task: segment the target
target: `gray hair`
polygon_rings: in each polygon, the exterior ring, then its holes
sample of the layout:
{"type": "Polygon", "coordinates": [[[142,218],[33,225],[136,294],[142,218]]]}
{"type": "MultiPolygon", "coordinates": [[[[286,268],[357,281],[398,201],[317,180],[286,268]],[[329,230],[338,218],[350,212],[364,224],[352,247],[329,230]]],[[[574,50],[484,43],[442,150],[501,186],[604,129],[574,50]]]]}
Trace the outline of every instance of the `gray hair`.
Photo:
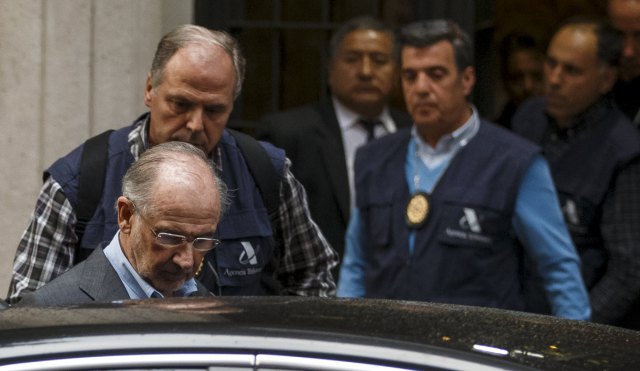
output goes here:
{"type": "Polygon", "coordinates": [[[206,156],[202,150],[186,142],[172,141],[157,145],[146,151],[139,158],[128,170],[123,178],[122,187],[122,195],[135,203],[136,207],[140,208],[142,213],[149,213],[153,212],[154,205],[153,200],[153,194],[154,186],[161,172],[163,165],[171,163],[175,161],[181,156],[187,156],[191,157],[196,161],[202,162],[210,172],[216,186],[216,190],[220,198],[221,212],[221,217],[228,208],[230,204],[230,200],[228,190],[226,185],[217,175],[210,160],[206,156]]]}
{"type": "Polygon", "coordinates": [[[402,28],[398,35],[398,41],[396,51],[396,55],[399,65],[402,48],[407,46],[419,48],[430,46],[442,41],[449,41],[453,47],[456,65],[459,71],[463,71],[466,67],[473,66],[473,46],[470,38],[461,28],[458,24],[450,20],[427,20],[412,23],[402,28]]]}
{"type": "Polygon", "coordinates": [[[207,46],[216,46],[220,47],[231,57],[235,72],[235,76],[234,99],[240,95],[245,74],[245,59],[242,54],[240,47],[236,39],[226,32],[222,31],[212,30],[199,26],[193,25],[182,25],[167,33],[160,41],[157,47],[150,71],[152,84],[154,88],[161,84],[166,64],[177,51],[188,46],[196,44],[207,46]]]}

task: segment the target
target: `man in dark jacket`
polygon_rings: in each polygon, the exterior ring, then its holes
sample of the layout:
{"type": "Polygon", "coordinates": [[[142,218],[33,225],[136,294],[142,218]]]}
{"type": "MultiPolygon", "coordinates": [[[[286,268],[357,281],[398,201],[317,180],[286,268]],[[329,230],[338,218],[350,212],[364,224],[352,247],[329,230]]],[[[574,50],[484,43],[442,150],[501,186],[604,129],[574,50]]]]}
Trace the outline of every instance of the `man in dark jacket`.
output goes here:
{"type": "Polygon", "coordinates": [[[582,275],[589,291],[594,321],[603,323],[640,328],[640,231],[640,136],[623,113],[615,107],[610,92],[616,81],[622,43],[618,35],[609,27],[595,21],[575,19],[562,26],[554,35],[549,46],[544,68],[545,80],[545,97],[527,101],[514,117],[514,131],[541,145],[551,168],[553,179],[559,195],[565,220],[582,261],[582,275]]]}
{"type": "Polygon", "coordinates": [[[346,228],[353,202],[353,162],[356,149],[370,140],[394,132],[399,128],[411,126],[411,120],[407,114],[393,109],[388,106],[398,76],[393,54],[394,41],[393,32],[381,22],[373,18],[367,16],[352,19],[341,26],[334,34],[330,42],[330,56],[328,71],[331,96],[329,101],[306,105],[283,112],[265,116],[258,136],[285,150],[287,155],[293,162],[292,171],[304,186],[307,192],[311,214],[333,247],[342,255],[346,228]]]}
{"type": "Polygon", "coordinates": [[[623,47],[620,64],[620,71],[619,78],[613,90],[614,98],[618,107],[633,123],[638,128],[640,124],[640,85],[640,3],[636,0],[609,0],[608,5],[609,17],[613,26],[623,35],[623,47]]]}
{"type": "Polygon", "coordinates": [[[129,299],[138,299],[210,295],[209,291],[193,278],[203,263],[204,255],[216,247],[220,241],[213,237],[228,198],[224,184],[216,175],[209,161],[202,151],[187,143],[179,142],[170,142],[156,146],[142,154],[139,160],[128,170],[123,179],[122,194],[117,201],[117,216],[119,229],[109,244],[103,249],[98,248],[84,261],[21,300],[19,305],[56,306],[129,299]]]}

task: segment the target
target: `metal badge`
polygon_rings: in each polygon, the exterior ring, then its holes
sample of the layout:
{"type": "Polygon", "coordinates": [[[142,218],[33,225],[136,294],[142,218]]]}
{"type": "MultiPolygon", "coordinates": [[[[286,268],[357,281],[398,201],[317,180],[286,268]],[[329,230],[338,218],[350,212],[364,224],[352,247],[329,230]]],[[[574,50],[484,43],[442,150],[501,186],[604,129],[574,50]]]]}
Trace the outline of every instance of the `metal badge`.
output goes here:
{"type": "Polygon", "coordinates": [[[429,214],[430,208],[430,199],[428,194],[424,192],[417,192],[411,196],[408,203],[406,207],[406,223],[409,228],[418,228],[422,227],[425,223],[429,214]]]}

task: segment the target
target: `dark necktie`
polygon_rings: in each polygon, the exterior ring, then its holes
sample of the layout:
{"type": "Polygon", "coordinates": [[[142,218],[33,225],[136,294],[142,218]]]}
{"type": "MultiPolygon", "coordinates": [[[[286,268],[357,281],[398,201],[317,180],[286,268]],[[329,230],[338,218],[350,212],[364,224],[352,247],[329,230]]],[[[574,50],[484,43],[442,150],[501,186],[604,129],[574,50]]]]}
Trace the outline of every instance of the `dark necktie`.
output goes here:
{"type": "Polygon", "coordinates": [[[375,131],[375,127],[379,125],[382,125],[382,122],[378,119],[366,119],[362,118],[358,121],[367,132],[367,142],[368,142],[375,138],[374,131],[375,131]]]}

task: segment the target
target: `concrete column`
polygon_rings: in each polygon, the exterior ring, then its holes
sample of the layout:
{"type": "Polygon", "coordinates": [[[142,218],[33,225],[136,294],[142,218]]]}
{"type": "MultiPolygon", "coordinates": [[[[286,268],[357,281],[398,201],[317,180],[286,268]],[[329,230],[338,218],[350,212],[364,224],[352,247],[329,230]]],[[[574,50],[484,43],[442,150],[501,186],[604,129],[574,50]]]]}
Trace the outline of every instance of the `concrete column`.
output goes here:
{"type": "Polygon", "coordinates": [[[158,41],[164,33],[179,24],[192,22],[193,1],[173,0],[48,0],[0,0],[0,128],[0,233],[3,237],[0,247],[0,297],[5,297],[10,279],[15,251],[35,204],[42,183],[41,172],[56,159],[67,153],[89,137],[110,128],[118,128],[126,125],[145,110],[143,99],[144,82],[158,41]]]}

